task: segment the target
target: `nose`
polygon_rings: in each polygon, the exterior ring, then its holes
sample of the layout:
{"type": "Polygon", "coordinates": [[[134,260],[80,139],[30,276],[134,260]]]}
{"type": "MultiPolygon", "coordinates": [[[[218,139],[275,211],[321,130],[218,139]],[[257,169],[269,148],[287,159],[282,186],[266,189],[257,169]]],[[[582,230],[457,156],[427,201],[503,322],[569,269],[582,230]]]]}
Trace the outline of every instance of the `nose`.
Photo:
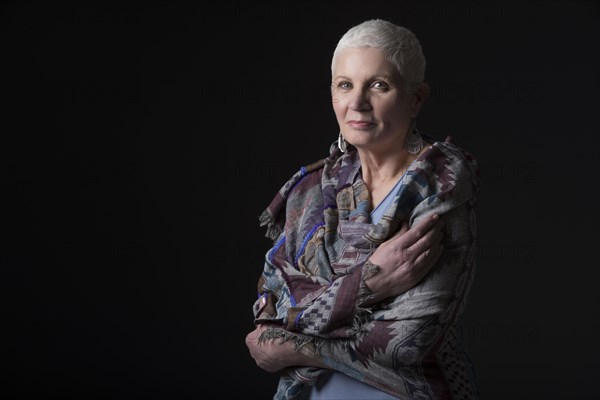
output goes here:
{"type": "Polygon", "coordinates": [[[363,90],[356,89],[350,92],[350,97],[348,100],[348,108],[354,111],[368,111],[372,109],[367,93],[363,90]]]}

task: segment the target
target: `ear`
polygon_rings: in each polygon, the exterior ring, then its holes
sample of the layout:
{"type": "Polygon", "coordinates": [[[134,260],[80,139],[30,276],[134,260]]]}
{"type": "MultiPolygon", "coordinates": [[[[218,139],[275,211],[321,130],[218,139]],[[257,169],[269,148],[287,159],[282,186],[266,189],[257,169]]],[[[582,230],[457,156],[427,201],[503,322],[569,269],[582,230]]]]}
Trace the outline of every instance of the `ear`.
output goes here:
{"type": "Polygon", "coordinates": [[[431,92],[429,84],[423,82],[418,84],[414,89],[413,93],[411,97],[412,104],[411,105],[411,113],[412,117],[416,117],[420,111],[423,105],[429,96],[430,92],[431,92]]]}

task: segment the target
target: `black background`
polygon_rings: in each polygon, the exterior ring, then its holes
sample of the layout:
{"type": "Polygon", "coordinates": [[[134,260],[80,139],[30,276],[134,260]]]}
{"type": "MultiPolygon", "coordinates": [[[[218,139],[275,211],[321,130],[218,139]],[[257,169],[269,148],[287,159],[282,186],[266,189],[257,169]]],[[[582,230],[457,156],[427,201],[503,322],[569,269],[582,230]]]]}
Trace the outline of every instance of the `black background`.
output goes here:
{"type": "Polygon", "coordinates": [[[483,399],[596,399],[600,397],[597,233],[599,117],[599,8],[596,2],[547,2],[369,1],[320,4],[153,2],[19,2],[2,4],[0,48],[3,99],[1,143],[3,197],[1,262],[2,324],[0,397],[4,399],[269,399],[277,378],[257,368],[244,346],[244,336],[252,327],[251,305],[268,242],[256,219],[283,182],[301,166],[325,156],[338,131],[329,98],[330,58],[338,38],[350,27],[369,18],[385,18],[414,30],[423,45],[432,93],[419,118],[419,129],[441,140],[447,135],[478,157],[481,169],[478,270],[465,319],[465,341],[476,365],[483,399]]]}

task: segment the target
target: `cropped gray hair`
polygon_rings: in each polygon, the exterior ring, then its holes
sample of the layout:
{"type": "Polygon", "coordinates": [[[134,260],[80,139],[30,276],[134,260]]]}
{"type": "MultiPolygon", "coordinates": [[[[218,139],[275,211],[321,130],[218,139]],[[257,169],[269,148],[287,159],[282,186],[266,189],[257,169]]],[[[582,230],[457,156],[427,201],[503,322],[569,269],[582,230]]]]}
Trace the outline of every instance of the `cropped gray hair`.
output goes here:
{"type": "Polygon", "coordinates": [[[350,48],[371,47],[381,50],[386,58],[395,65],[409,92],[414,85],[424,81],[426,62],[420,43],[413,32],[406,28],[381,19],[372,19],[361,23],[349,29],[340,39],[333,53],[331,68],[333,74],[336,58],[340,50],[350,48]]]}

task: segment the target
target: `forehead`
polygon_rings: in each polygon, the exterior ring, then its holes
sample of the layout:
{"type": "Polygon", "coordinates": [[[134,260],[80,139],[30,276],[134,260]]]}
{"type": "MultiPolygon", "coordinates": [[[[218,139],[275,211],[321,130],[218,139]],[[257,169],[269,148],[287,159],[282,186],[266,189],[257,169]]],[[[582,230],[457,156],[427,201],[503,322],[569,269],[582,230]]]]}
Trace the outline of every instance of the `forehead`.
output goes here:
{"type": "Polygon", "coordinates": [[[340,76],[349,77],[355,77],[358,79],[362,77],[368,78],[375,76],[386,76],[393,78],[399,75],[394,65],[386,58],[381,50],[370,47],[362,47],[358,48],[346,48],[337,53],[334,66],[333,77],[335,79],[340,76]]]}

